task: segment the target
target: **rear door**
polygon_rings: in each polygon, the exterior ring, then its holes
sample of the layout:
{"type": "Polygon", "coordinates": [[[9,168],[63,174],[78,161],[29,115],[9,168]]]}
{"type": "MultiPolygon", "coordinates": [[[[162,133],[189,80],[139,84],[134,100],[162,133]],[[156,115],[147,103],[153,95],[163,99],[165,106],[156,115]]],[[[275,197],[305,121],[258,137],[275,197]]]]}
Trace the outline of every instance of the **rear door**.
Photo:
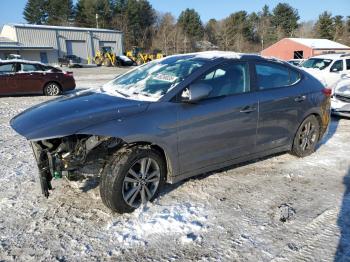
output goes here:
{"type": "Polygon", "coordinates": [[[193,104],[185,103],[179,103],[177,112],[178,116],[178,144],[179,160],[181,173],[191,172],[203,168],[219,164],[250,153],[254,150],[255,144],[258,113],[257,97],[251,92],[249,66],[247,62],[227,62],[210,70],[192,84],[204,83],[213,87],[209,97],[193,104]]]}
{"type": "Polygon", "coordinates": [[[16,92],[17,85],[15,77],[16,69],[16,63],[2,63],[4,64],[0,64],[0,95],[6,95],[15,94],[16,92]]]}
{"type": "Polygon", "coordinates": [[[38,64],[22,63],[20,65],[20,70],[17,74],[18,88],[19,92],[28,94],[33,93],[42,93],[43,91],[43,86],[45,82],[45,77],[46,73],[43,72],[43,68],[38,64]]]}
{"type": "Polygon", "coordinates": [[[288,146],[294,137],[294,133],[300,122],[300,118],[308,108],[307,92],[301,81],[301,74],[297,71],[280,63],[272,62],[256,62],[255,66],[256,80],[256,85],[258,89],[257,95],[259,100],[259,118],[257,134],[257,151],[262,151],[283,146],[288,146]]]}

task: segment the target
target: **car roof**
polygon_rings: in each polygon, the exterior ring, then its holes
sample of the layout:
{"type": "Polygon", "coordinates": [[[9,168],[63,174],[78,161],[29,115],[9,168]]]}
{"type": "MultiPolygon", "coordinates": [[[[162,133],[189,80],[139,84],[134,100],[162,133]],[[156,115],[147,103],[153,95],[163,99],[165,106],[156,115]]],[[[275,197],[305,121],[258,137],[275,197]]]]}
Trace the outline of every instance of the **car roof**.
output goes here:
{"type": "Polygon", "coordinates": [[[4,64],[5,63],[21,63],[32,64],[36,64],[44,66],[48,66],[47,65],[37,61],[33,61],[20,59],[10,59],[6,60],[0,60],[0,63],[4,64]]]}
{"type": "Polygon", "coordinates": [[[329,59],[339,59],[345,56],[345,54],[341,53],[338,53],[334,54],[325,54],[311,57],[309,58],[314,58],[329,59]]]}
{"type": "Polygon", "coordinates": [[[267,57],[252,53],[240,53],[229,51],[206,51],[202,52],[188,53],[182,54],[178,54],[165,57],[164,59],[172,57],[191,56],[193,56],[193,58],[205,59],[209,60],[226,59],[240,59],[253,60],[270,61],[277,62],[285,64],[286,62],[275,57],[267,57]]]}

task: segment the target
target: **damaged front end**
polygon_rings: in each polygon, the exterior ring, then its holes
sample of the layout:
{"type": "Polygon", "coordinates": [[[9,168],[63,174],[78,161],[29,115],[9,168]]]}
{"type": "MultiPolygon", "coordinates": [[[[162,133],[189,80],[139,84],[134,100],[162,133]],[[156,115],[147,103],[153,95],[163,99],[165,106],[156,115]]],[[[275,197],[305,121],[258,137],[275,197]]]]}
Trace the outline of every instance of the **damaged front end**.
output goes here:
{"type": "Polygon", "coordinates": [[[49,190],[52,190],[51,180],[55,177],[62,177],[62,175],[68,175],[82,167],[87,163],[91,161],[104,160],[113,152],[122,146],[122,140],[118,138],[90,135],[73,135],[65,137],[36,141],[31,141],[31,145],[36,159],[39,170],[39,175],[42,192],[46,198],[49,196],[49,190]]]}

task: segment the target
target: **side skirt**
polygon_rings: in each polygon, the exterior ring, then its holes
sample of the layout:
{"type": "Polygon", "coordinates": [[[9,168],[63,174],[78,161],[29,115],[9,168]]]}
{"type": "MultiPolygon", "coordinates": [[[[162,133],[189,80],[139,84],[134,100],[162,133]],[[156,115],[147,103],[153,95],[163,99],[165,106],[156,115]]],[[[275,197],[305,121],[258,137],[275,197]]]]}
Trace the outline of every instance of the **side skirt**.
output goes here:
{"type": "Polygon", "coordinates": [[[227,161],[212,165],[202,168],[189,172],[175,176],[172,176],[168,178],[167,182],[173,184],[185,179],[188,178],[205,173],[209,172],[213,172],[213,171],[222,169],[229,166],[237,164],[242,163],[256,159],[267,156],[282,152],[286,152],[291,150],[291,145],[285,145],[287,146],[283,146],[267,150],[268,151],[259,152],[237,158],[227,161]]]}

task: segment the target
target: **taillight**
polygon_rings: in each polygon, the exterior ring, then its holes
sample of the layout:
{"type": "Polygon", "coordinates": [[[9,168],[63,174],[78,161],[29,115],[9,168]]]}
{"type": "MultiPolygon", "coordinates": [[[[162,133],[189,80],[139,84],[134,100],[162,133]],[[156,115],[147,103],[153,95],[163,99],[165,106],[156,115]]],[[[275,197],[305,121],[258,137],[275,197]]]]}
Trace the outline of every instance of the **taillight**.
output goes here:
{"type": "Polygon", "coordinates": [[[69,76],[73,76],[73,72],[64,72],[65,75],[69,76]]]}
{"type": "Polygon", "coordinates": [[[331,97],[332,93],[332,89],[327,88],[323,88],[322,91],[323,94],[328,97],[331,97]]]}

